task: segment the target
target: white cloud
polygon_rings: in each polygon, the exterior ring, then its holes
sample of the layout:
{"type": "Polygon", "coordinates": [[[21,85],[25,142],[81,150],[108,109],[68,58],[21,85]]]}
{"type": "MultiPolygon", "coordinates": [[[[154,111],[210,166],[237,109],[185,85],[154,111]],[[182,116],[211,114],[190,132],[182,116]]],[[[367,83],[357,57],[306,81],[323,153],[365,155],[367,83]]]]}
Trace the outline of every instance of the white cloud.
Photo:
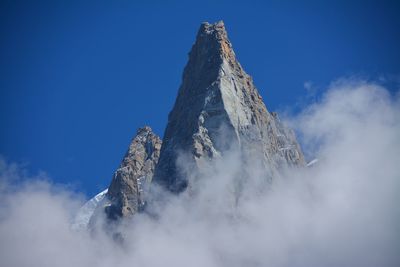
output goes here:
{"type": "Polygon", "coordinates": [[[71,217],[81,203],[76,196],[66,190],[55,188],[47,182],[32,178],[11,189],[9,177],[21,176],[15,167],[0,160],[1,193],[0,222],[0,266],[7,266],[236,266],[400,266],[400,210],[398,206],[400,191],[400,105],[398,97],[393,97],[383,88],[377,85],[360,81],[341,80],[331,85],[321,101],[310,106],[290,122],[298,131],[306,149],[319,158],[318,164],[304,170],[289,170],[281,179],[277,179],[265,191],[259,169],[248,165],[253,177],[244,182],[244,188],[238,201],[235,175],[241,167],[235,153],[215,164],[194,187],[191,191],[170,199],[160,207],[162,211],[157,218],[143,214],[138,216],[126,227],[125,242],[122,247],[100,232],[92,234],[74,232],[70,228],[71,217]]]}

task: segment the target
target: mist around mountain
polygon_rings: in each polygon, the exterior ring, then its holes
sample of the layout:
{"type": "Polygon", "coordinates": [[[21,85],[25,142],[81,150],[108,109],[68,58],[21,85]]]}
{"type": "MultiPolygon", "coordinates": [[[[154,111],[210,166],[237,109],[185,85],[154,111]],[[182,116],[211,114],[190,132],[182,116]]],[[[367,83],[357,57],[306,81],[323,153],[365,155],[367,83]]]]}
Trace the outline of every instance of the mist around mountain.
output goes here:
{"type": "Polygon", "coordinates": [[[23,166],[1,160],[0,255],[1,266],[172,266],[398,266],[400,262],[398,251],[400,241],[399,236],[400,215],[397,203],[400,189],[400,167],[399,163],[400,139],[400,106],[399,97],[390,95],[386,89],[376,84],[346,79],[332,83],[322,99],[307,107],[298,115],[285,120],[297,130],[305,153],[314,155],[320,160],[312,167],[285,173],[282,179],[276,181],[268,192],[263,192],[257,184],[257,169],[254,169],[254,183],[248,185],[239,206],[233,206],[231,199],[231,175],[239,165],[235,153],[215,164],[212,173],[207,173],[195,188],[201,188],[195,196],[185,194],[173,195],[162,207],[162,211],[157,218],[147,213],[138,213],[130,223],[122,226],[126,234],[122,245],[100,231],[93,233],[72,231],[70,224],[83,199],[64,186],[52,184],[50,178],[42,176],[28,176],[23,166]]]}
{"type": "Polygon", "coordinates": [[[351,78],[345,78],[334,81],[322,96],[295,115],[279,114],[269,111],[250,77],[238,62],[222,21],[214,24],[202,23],[192,48],[175,104],[170,113],[162,141],[148,126],[139,128],[119,166],[111,178],[109,188],[85,203],[84,198],[65,185],[52,184],[51,178],[42,173],[30,177],[23,165],[0,160],[0,266],[270,266],[400,266],[400,211],[397,204],[400,192],[400,96],[390,94],[388,90],[377,83],[351,78]]]}

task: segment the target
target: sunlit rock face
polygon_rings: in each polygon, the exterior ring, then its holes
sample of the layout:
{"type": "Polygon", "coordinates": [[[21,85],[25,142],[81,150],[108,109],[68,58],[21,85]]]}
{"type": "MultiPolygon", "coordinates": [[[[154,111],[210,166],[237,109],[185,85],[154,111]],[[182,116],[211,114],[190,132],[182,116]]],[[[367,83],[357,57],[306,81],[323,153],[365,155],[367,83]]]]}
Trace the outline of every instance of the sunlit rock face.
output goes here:
{"type": "Polygon", "coordinates": [[[157,190],[148,190],[153,179],[157,185],[174,193],[183,192],[201,177],[204,170],[210,171],[209,164],[233,154],[238,155],[239,170],[236,181],[241,184],[252,176],[252,169],[262,170],[266,183],[279,176],[280,170],[289,166],[300,167],[305,166],[304,157],[293,132],[281,123],[276,113],[269,113],[251,78],[243,69],[237,60],[222,21],[214,24],[203,23],[198,32],[196,40],[189,55],[189,60],[184,70],[182,83],[174,106],[169,115],[163,141],[147,126],[139,129],[120,165],[114,174],[104,200],[97,206],[89,223],[92,227],[100,215],[105,215],[108,220],[116,220],[122,217],[129,217],[144,209],[149,192],[161,192],[157,190]]]}
{"type": "Polygon", "coordinates": [[[133,139],[119,167],[114,174],[110,186],[109,186],[107,195],[110,205],[104,207],[108,218],[111,219],[116,219],[120,217],[132,215],[144,208],[146,194],[153,177],[154,170],[159,158],[161,145],[161,139],[153,132],[151,128],[146,126],[138,130],[136,135],[133,139]]]}
{"type": "MultiPolygon", "coordinates": [[[[251,78],[243,69],[237,60],[223,23],[221,21],[214,24],[203,23],[198,32],[196,40],[189,55],[189,60],[184,70],[182,83],[174,106],[168,117],[168,122],[164,135],[159,161],[155,168],[154,181],[173,192],[180,192],[186,189],[190,184],[189,176],[185,169],[194,174],[205,162],[210,161],[214,158],[222,157],[229,151],[239,151],[241,161],[244,167],[250,162],[264,167],[267,180],[273,178],[284,166],[305,166],[304,157],[293,132],[283,126],[275,113],[269,113],[251,78]],[[183,163],[186,168],[180,168],[183,163]]],[[[247,169],[243,168],[243,180],[247,169]]]]}

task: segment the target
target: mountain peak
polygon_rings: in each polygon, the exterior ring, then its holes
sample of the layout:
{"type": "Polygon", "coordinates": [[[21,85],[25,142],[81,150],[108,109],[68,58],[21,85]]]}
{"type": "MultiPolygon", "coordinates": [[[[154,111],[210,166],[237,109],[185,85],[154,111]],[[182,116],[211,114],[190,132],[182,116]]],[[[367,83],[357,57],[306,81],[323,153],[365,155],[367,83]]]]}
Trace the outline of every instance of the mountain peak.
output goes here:
{"type": "MultiPolygon", "coordinates": [[[[97,209],[103,209],[110,220],[130,216],[144,209],[150,183],[155,183],[174,193],[179,193],[192,186],[197,179],[202,179],[201,173],[212,161],[228,157],[233,152],[239,154],[238,170],[233,174],[238,182],[237,186],[252,178],[253,166],[261,167],[266,183],[277,177],[281,169],[290,166],[305,167],[304,156],[293,132],[281,123],[276,113],[269,113],[251,78],[244,70],[236,59],[223,22],[221,21],[212,24],[205,22],[201,24],[196,40],[189,54],[189,59],[183,73],[182,81],[174,106],[169,115],[162,142],[149,126],[139,128],[128,149],[119,167],[114,174],[106,196],[106,201],[97,209]]],[[[241,194],[237,191],[235,197],[241,194]]]]}
{"type": "Polygon", "coordinates": [[[136,135],[141,135],[146,134],[153,133],[153,132],[150,126],[145,125],[145,126],[138,128],[136,135]]]}
{"type": "Polygon", "coordinates": [[[221,63],[220,59],[226,59],[233,66],[237,67],[241,66],[237,63],[234,51],[233,51],[231,43],[229,40],[227,32],[225,28],[224,22],[222,20],[214,23],[203,22],[200,27],[197,35],[195,43],[192,48],[190,55],[190,57],[195,57],[200,54],[203,58],[208,60],[214,63],[221,63]]]}
{"type": "Polygon", "coordinates": [[[194,44],[189,54],[189,59],[185,68],[182,81],[175,104],[169,115],[159,161],[155,169],[154,181],[160,184],[173,192],[182,192],[191,183],[188,179],[198,179],[189,173],[184,173],[178,164],[183,153],[186,153],[186,165],[184,169],[193,170],[199,169],[203,162],[222,156],[229,150],[239,150],[243,157],[243,166],[255,160],[260,162],[268,172],[266,180],[277,174],[280,167],[287,165],[301,166],[305,165],[301,150],[292,132],[288,130],[272,115],[268,111],[250,76],[246,73],[237,60],[223,22],[219,21],[213,24],[206,22],[202,23],[199,30],[194,44]]]}
{"type": "Polygon", "coordinates": [[[200,27],[199,32],[199,34],[203,33],[204,34],[212,34],[214,33],[222,37],[222,36],[226,36],[226,32],[224,22],[221,20],[215,23],[203,22],[200,27]]]}

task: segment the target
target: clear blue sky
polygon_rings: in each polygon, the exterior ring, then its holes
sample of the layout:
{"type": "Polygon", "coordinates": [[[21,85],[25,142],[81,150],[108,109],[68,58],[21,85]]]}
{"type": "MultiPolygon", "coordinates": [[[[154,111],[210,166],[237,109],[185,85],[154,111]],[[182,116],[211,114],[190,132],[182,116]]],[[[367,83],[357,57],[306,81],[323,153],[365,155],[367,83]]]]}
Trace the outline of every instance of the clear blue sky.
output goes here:
{"type": "Polygon", "coordinates": [[[45,170],[56,183],[71,184],[78,190],[91,195],[108,186],[111,178],[138,127],[149,124],[159,135],[163,134],[168,114],[174,102],[189,51],[201,22],[223,20],[239,60],[247,72],[252,76],[270,111],[287,106],[296,107],[306,94],[304,83],[310,80],[316,89],[323,88],[333,80],[343,76],[356,75],[376,79],[384,75],[398,87],[400,68],[400,1],[394,1],[181,1],[75,1],[2,1],[0,5],[0,120],[1,124],[0,154],[8,160],[26,163],[30,172],[45,170]]]}

